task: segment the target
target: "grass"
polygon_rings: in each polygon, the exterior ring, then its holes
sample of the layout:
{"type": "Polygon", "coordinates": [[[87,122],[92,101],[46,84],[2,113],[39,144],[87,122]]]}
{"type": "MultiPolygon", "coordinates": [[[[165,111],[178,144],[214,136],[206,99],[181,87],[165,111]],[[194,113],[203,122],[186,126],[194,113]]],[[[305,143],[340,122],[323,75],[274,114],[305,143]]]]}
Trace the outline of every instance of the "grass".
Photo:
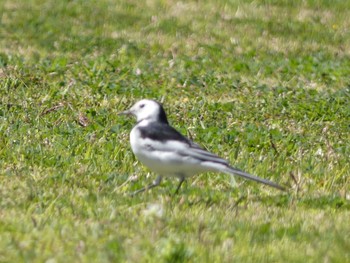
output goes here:
{"type": "Polygon", "coordinates": [[[0,2],[0,96],[0,262],[288,262],[350,262],[349,190],[350,128],[350,33],[349,2],[320,0],[292,1],[146,1],[79,0],[75,1],[5,0],[0,2]],[[156,178],[134,158],[128,142],[128,133],[135,122],[115,114],[129,107],[140,98],[152,98],[163,101],[172,124],[182,132],[212,151],[228,159],[237,167],[288,186],[291,191],[282,193],[258,184],[239,180],[240,188],[233,188],[228,177],[221,174],[204,174],[187,181],[178,196],[171,196],[177,182],[170,179],[163,182],[161,187],[132,198],[128,194],[156,178]]]}

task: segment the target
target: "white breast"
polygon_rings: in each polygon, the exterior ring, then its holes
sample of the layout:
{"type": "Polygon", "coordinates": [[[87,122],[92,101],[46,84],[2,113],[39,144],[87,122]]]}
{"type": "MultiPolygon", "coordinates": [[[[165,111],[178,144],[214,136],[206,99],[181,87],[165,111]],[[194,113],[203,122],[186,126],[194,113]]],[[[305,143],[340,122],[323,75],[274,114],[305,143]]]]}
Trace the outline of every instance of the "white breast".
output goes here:
{"type": "MultiPolygon", "coordinates": [[[[138,130],[139,125],[146,125],[146,123],[140,123],[133,128],[130,134],[130,143],[133,151],[135,155],[142,163],[148,167],[153,171],[161,175],[166,176],[183,176],[187,177],[202,172],[209,170],[201,166],[199,161],[191,157],[182,155],[171,149],[176,149],[177,144],[174,140],[172,148],[169,143],[159,142],[146,138],[142,138],[139,129],[138,130]]],[[[186,147],[181,145],[180,147],[186,147]]]]}

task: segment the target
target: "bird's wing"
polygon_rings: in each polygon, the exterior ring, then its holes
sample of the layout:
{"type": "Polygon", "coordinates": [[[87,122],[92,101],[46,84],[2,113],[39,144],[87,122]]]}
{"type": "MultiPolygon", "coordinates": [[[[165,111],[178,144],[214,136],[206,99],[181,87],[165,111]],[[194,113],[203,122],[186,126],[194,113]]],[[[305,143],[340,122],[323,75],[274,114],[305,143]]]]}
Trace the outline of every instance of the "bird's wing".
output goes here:
{"type": "Polygon", "coordinates": [[[193,157],[198,159],[203,162],[210,161],[228,165],[229,164],[228,161],[202,148],[197,144],[191,141],[189,141],[189,147],[186,152],[186,154],[193,157]]]}
{"type": "Polygon", "coordinates": [[[192,157],[202,162],[210,161],[228,165],[228,162],[220,157],[214,154],[209,152],[202,148],[197,144],[188,139],[175,129],[169,125],[163,123],[155,122],[150,125],[139,128],[142,139],[150,139],[159,142],[151,145],[155,150],[162,151],[172,151],[178,153],[179,155],[192,157]]]}

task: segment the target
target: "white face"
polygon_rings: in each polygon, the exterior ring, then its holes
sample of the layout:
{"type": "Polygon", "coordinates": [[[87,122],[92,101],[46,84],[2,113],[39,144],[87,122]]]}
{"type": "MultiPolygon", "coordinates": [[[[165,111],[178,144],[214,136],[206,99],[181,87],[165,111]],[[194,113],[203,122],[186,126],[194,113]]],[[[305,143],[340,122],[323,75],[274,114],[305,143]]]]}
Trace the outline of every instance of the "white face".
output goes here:
{"type": "Polygon", "coordinates": [[[132,114],[136,117],[138,122],[144,119],[148,119],[155,120],[157,119],[160,111],[160,105],[154,101],[145,99],[144,99],[137,102],[128,110],[130,114],[132,114]]]}

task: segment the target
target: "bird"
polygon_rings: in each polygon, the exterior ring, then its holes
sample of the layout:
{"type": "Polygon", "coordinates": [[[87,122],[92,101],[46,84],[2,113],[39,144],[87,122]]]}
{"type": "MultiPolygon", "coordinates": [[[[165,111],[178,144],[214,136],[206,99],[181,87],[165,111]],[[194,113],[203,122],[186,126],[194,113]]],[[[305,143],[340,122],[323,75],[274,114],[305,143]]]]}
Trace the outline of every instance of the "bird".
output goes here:
{"type": "Polygon", "coordinates": [[[215,154],[208,151],[199,146],[199,145],[183,135],[169,124],[168,119],[162,104],[152,99],[143,99],[136,102],[130,109],[121,112],[117,115],[133,115],[136,119],[136,124],[132,129],[130,133],[130,142],[133,153],[141,163],[148,167],[152,171],[158,174],[156,178],[151,184],[132,193],[134,195],[145,191],[160,185],[161,181],[164,176],[176,177],[180,180],[175,192],[177,194],[185,179],[194,175],[206,172],[221,172],[226,174],[239,176],[249,180],[255,181],[283,191],[286,189],[276,183],[250,174],[231,166],[229,162],[215,154]]]}

